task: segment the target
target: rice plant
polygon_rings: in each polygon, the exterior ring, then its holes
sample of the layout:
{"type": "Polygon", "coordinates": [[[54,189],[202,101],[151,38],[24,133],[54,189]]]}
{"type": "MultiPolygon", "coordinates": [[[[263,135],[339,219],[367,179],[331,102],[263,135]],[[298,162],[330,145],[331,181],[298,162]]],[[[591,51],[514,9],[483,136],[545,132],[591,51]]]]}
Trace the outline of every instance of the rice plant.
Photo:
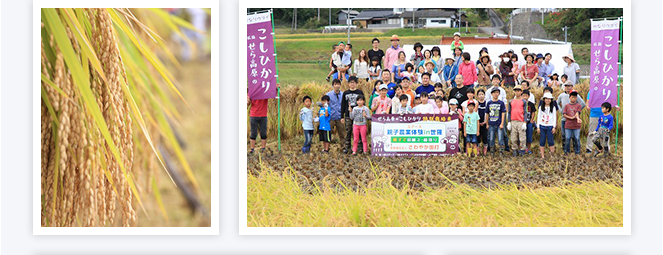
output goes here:
{"type": "MultiPolygon", "coordinates": [[[[476,188],[447,179],[449,186],[416,190],[408,185],[397,187],[392,184],[398,176],[382,171],[382,167],[370,166],[360,166],[356,171],[368,172],[376,178],[354,190],[348,182],[342,182],[339,177],[337,188],[325,184],[305,186],[299,181],[303,177],[294,165],[282,168],[273,167],[273,161],[262,160],[259,164],[260,174],[249,174],[247,184],[247,226],[252,227],[619,227],[623,226],[623,189],[610,180],[589,180],[579,184],[534,188],[528,185],[502,184],[490,189],[476,188]]],[[[386,168],[391,168],[390,164],[382,164],[386,168]]]]}
{"type": "Polygon", "coordinates": [[[197,182],[169,123],[180,116],[171,99],[184,100],[177,86],[177,82],[158,56],[162,56],[177,67],[177,60],[169,51],[165,42],[151,25],[157,23],[167,27],[169,31],[182,34],[178,27],[186,27],[196,31],[189,23],[160,9],[61,9],[41,9],[41,195],[42,199],[41,225],[54,227],[73,226],[134,226],[138,216],[136,211],[147,213],[144,208],[146,201],[159,204],[165,217],[158,190],[149,185],[155,182],[155,171],[167,171],[157,148],[162,146],[175,155],[192,186],[198,187],[197,182]]]}

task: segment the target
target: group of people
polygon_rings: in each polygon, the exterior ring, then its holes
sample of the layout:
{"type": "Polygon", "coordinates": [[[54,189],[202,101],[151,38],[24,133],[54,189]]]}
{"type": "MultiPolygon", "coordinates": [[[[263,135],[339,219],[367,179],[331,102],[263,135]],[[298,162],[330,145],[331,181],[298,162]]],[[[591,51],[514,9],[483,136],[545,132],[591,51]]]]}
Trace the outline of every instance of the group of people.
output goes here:
{"type": "MultiPolygon", "coordinates": [[[[559,80],[550,61],[552,54],[530,54],[527,48],[521,49],[522,59],[511,51],[501,54],[499,63],[491,63],[487,48],[481,49],[479,61],[471,62],[469,53],[463,52],[464,46],[458,33],[451,44],[452,57],[441,59],[439,46],[425,51],[420,43],[415,44],[415,52],[407,62],[397,35],[391,37],[391,45],[385,52],[379,49],[379,38],[372,39],[373,50],[360,50],[358,59],[351,63],[352,45],[341,43],[335,46],[330,63],[331,70],[328,78],[333,78],[331,91],[319,98],[318,111],[314,111],[313,98],[305,95],[299,116],[305,136],[302,152],[309,153],[314,132],[314,122],[319,122],[319,140],[323,142],[323,153],[329,153],[332,134],[336,135],[342,143],[342,153],[360,154],[368,151],[367,124],[373,114],[447,114],[458,115],[460,133],[463,138],[461,151],[473,155],[510,151],[515,155],[532,154],[531,146],[534,131],[540,134],[539,151],[541,157],[545,157],[546,147],[554,154],[553,134],[562,131],[564,153],[580,153],[580,130],[583,121],[580,117],[586,103],[574,88],[578,80],[579,68],[571,55],[563,57],[567,63],[559,80]],[[359,78],[373,83],[373,92],[367,97],[358,87],[359,78]],[[538,104],[530,89],[531,85],[543,87],[544,93],[538,104]],[[563,92],[555,100],[552,90],[563,86],[563,92]],[[507,99],[506,88],[513,89],[515,98],[507,99]],[[347,80],[349,89],[341,92],[341,82],[347,80]],[[557,118],[561,118],[561,126],[557,125],[557,118]],[[381,64],[392,68],[380,68],[381,64]]],[[[606,155],[610,154],[609,137],[613,126],[612,105],[606,101],[600,107],[590,108],[588,134],[585,152],[606,155]]],[[[253,128],[260,129],[262,138],[262,118],[251,115],[251,154],[253,150],[257,133],[253,128]]]]}
{"type": "Polygon", "coordinates": [[[521,48],[521,55],[517,55],[513,50],[500,54],[498,61],[492,62],[488,53],[488,49],[484,46],[478,53],[479,59],[472,63],[470,52],[464,52],[464,44],[461,39],[460,33],[455,33],[448,57],[442,57],[441,47],[435,46],[430,49],[424,49],[423,45],[418,42],[414,44],[414,52],[408,59],[405,52],[400,45],[400,39],[396,34],[391,37],[391,46],[384,51],[380,47],[380,41],[377,37],[372,39],[372,49],[366,50],[362,48],[354,61],[352,61],[352,45],[341,42],[332,46],[334,50],[329,61],[330,72],[327,77],[327,82],[331,78],[347,81],[351,75],[367,81],[382,80],[386,83],[401,84],[404,78],[415,84],[423,84],[423,74],[428,73],[430,83],[441,83],[445,88],[456,87],[455,76],[460,75],[465,76],[463,85],[471,87],[477,85],[486,86],[490,85],[492,75],[496,74],[500,76],[505,86],[512,87],[526,80],[531,86],[550,86],[558,89],[567,79],[577,85],[580,71],[579,66],[571,54],[562,57],[566,63],[561,76],[554,72],[555,67],[550,61],[553,57],[551,53],[530,53],[528,48],[521,48]]]}
{"type": "MultiPolygon", "coordinates": [[[[567,80],[564,84],[564,91],[555,100],[552,87],[546,85],[542,98],[537,105],[527,80],[513,88],[515,96],[507,101],[505,86],[501,77],[497,75],[491,76],[491,86],[473,88],[463,85],[463,75],[458,75],[456,79],[458,86],[452,89],[448,97],[442,84],[419,86],[413,92],[407,79],[400,85],[395,85],[394,94],[390,96],[388,86],[381,79],[374,82],[377,93],[371,96],[367,105],[363,91],[357,88],[358,78],[354,76],[349,77],[348,90],[341,92],[341,82],[338,78],[332,81],[333,90],[322,96],[317,116],[312,109],[312,98],[305,96],[303,100],[304,106],[299,114],[306,136],[302,152],[306,153],[310,151],[311,139],[314,129],[314,122],[319,122],[320,141],[324,143],[324,152],[329,152],[333,125],[337,135],[344,143],[342,152],[355,154],[368,151],[367,124],[373,114],[449,114],[458,116],[460,133],[463,138],[462,150],[469,155],[475,155],[507,151],[511,151],[515,155],[532,154],[531,146],[534,132],[540,134],[539,149],[540,157],[545,158],[545,146],[549,148],[550,153],[554,153],[554,143],[553,136],[558,130],[562,132],[564,153],[571,153],[571,146],[576,154],[581,153],[580,136],[581,120],[580,115],[586,104],[574,88],[574,84],[567,80]],[[558,113],[562,119],[560,128],[557,125],[558,113]]],[[[609,136],[613,126],[612,105],[606,101],[601,106],[590,110],[590,131],[587,139],[586,152],[591,154],[595,144],[597,149],[594,155],[609,155],[609,136]]]]}

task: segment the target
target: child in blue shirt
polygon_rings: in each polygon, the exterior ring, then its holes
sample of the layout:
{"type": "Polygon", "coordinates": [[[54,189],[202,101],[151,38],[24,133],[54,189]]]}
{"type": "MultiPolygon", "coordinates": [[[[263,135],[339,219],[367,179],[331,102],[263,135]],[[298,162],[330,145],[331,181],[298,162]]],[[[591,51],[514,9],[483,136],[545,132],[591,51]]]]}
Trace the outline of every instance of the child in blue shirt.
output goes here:
{"type": "Polygon", "coordinates": [[[300,112],[299,117],[302,122],[302,127],[304,131],[305,139],[304,144],[301,151],[305,154],[310,152],[311,142],[312,137],[314,132],[313,121],[313,112],[311,108],[312,101],[310,96],[304,96],[303,100],[304,106],[300,112]]]}
{"type": "Polygon", "coordinates": [[[601,110],[603,114],[599,117],[598,124],[596,129],[593,133],[592,142],[597,146],[598,150],[594,156],[598,156],[605,148],[605,153],[602,155],[605,157],[609,156],[609,141],[610,131],[613,127],[613,123],[614,119],[610,112],[612,107],[610,103],[604,102],[601,106],[601,110]]]}
{"type": "Polygon", "coordinates": [[[327,95],[323,95],[321,99],[321,105],[320,109],[318,113],[319,119],[319,139],[323,144],[323,152],[328,153],[330,145],[331,139],[330,113],[330,109],[328,103],[331,98],[327,95]]]}

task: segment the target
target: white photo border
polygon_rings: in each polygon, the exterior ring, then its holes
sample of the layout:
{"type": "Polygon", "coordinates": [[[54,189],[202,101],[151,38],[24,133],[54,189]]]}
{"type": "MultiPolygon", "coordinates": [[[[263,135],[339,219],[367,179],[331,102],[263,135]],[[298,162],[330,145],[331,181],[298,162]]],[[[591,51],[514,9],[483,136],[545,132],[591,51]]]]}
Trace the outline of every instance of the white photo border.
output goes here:
{"type": "Polygon", "coordinates": [[[33,110],[33,145],[33,209],[33,235],[219,235],[219,132],[219,51],[219,0],[195,0],[179,1],[173,0],[145,1],[118,0],[110,2],[102,1],[60,0],[55,1],[35,0],[33,4],[33,35],[32,39],[33,47],[33,110]],[[211,166],[211,188],[210,227],[133,227],[129,228],[115,227],[41,227],[41,221],[40,177],[41,169],[41,132],[40,121],[41,97],[40,93],[41,79],[41,46],[40,42],[41,34],[41,8],[211,8],[211,26],[210,30],[211,42],[211,166]]]}
{"type": "MultiPolygon", "coordinates": [[[[623,84],[629,84],[623,87],[623,94],[621,98],[621,108],[627,110],[623,114],[623,159],[624,163],[623,182],[623,227],[459,227],[374,227],[370,228],[356,227],[247,227],[247,158],[241,155],[247,150],[247,136],[240,136],[238,145],[239,151],[239,235],[246,235],[631,235],[631,86],[631,5],[631,1],[607,0],[601,3],[601,8],[623,8],[623,62],[623,84]]],[[[265,6],[273,6],[275,2],[266,0],[254,0],[250,2],[239,1],[239,30],[238,45],[246,49],[247,45],[246,37],[247,33],[246,24],[248,8],[261,8],[265,6]]],[[[562,0],[551,3],[542,3],[538,6],[532,6],[531,2],[520,0],[508,2],[509,7],[521,6],[539,8],[558,8],[562,6],[573,6],[573,8],[595,8],[595,3],[569,0],[562,0]]],[[[239,89],[239,102],[238,106],[239,114],[239,131],[247,129],[247,119],[244,99],[247,95],[246,89],[239,89]]],[[[278,2],[280,8],[300,8],[304,6],[308,8],[329,8],[330,6],[316,2],[292,1],[278,2]]],[[[462,7],[455,3],[445,7],[465,8],[478,7],[499,8],[495,1],[483,0],[462,2],[462,7]]],[[[247,84],[246,55],[245,51],[241,47],[238,52],[239,62],[239,84],[247,84]]],[[[354,7],[375,8],[375,1],[353,1],[354,7]]],[[[380,2],[380,7],[391,6],[403,6],[402,1],[386,0],[380,2]]]]}

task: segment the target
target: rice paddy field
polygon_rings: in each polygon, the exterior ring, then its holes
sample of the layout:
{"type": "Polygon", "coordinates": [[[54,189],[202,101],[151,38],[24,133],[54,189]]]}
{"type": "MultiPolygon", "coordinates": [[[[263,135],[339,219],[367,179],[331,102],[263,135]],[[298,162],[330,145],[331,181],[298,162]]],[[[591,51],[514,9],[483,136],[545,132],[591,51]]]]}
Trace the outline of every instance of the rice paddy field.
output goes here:
{"type": "MultiPolygon", "coordinates": [[[[332,87],[323,80],[326,73],[323,68],[315,69],[320,63],[279,63],[282,88],[280,98],[281,120],[281,152],[276,141],[278,127],[277,100],[270,100],[268,115],[268,151],[247,154],[247,226],[254,227],[621,227],[623,223],[623,184],[624,167],[622,150],[623,138],[622,111],[612,111],[620,130],[611,134],[611,147],[614,153],[607,157],[592,157],[584,153],[589,112],[582,112],[581,155],[563,155],[559,131],[555,136],[556,149],[554,154],[547,153],[544,161],[538,155],[538,135],[534,134],[533,154],[517,157],[506,154],[500,154],[471,157],[460,155],[441,157],[374,157],[367,155],[352,156],[344,154],[337,138],[333,139],[330,153],[322,153],[322,145],[314,134],[311,154],[303,155],[300,150],[304,139],[298,115],[303,97],[308,94],[316,101],[332,87]]],[[[584,81],[574,88],[585,98],[590,85],[584,81]]],[[[297,39],[291,38],[280,44],[277,36],[277,50],[280,56],[289,51],[278,48],[297,39]]],[[[360,81],[359,88],[368,96],[372,89],[370,84],[360,81]]],[[[531,89],[537,101],[543,96],[542,88],[531,89]]],[[[321,46],[306,55],[311,56],[330,50],[321,46]]],[[[513,91],[507,88],[507,98],[513,98],[513,91]]],[[[553,94],[555,98],[563,91],[556,89],[553,94]]],[[[343,83],[342,90],[347,89],[347,84],[343,83]]],[[[401,40],[408,40],[406,35],[401,40]]]]}

